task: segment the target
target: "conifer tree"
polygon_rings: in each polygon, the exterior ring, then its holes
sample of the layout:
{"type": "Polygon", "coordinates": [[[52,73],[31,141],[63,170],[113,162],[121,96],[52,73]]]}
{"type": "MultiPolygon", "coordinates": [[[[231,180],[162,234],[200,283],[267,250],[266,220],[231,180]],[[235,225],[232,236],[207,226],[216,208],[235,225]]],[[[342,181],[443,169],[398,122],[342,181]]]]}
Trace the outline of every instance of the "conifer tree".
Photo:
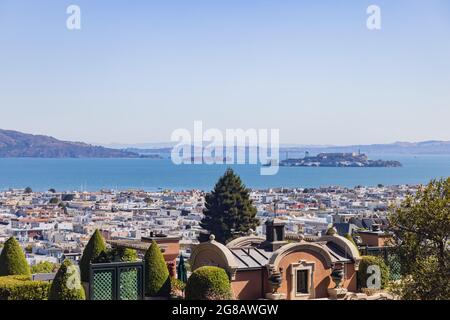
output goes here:
{"type": "Polygon", "coordinates": [[[49,300],[85,300],[85,293],[83,288],[81,284],[78,268],[69,260],[65,260],[60,267],[52,283],[49,294],[49,300]]]}
{"type": "MultiPolygon", "coordinates": [[[[232,169],[227,169],[224,175],[217,182],[212,192],[207,194],[204,212],[204,217],[201,222],[201,227],[208,231],[209,234],[214,234],[217,241],[225,243],[239,236],[248,234],[251,229],[255,229],[259,224],[256,214],[257,211],[250,197],[249,192],[243,184],[239,176],[236,175],[232,169]]],[[[200,241],[207,240],[208,235],[201,235],[200,241]]]]}
{"type": "Polygon", "coordinates": [[[146,252],[144,260],[145,262],[145,292],[146,296],[169,296],[171,290],[169,272],[163,255],[157,243],[153,240],[149,248],[146,252]]]}
{"type": "Polygon", "coordinates": [[[13,236],[4,243],[4,246],[0,255],[0,276],[17,275],[24,275],[29,276],[31,275],[30,268],[26,260],[24,252],[17,240],[13,236]]]}
{"type": "Polygon", "coordinates": [[[103,238],[101,234],[97,228],[91,237],[84,250],[80,262],[81,280],[85,282],[89,282],[89,272],[90,264],[94,261],[100,256],[106,254],[106,246],[103,238]]]}

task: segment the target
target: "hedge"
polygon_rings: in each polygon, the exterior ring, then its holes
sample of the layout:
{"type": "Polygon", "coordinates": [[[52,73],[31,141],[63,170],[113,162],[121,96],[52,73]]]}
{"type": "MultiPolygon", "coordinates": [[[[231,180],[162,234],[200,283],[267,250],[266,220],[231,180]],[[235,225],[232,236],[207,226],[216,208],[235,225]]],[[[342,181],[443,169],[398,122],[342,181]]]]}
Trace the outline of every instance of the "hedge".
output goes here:
{"type": "Polygon", "coordinates": [[[368,273],[367,270],[369,266],[374,265],[379,266],[381,274],[381,290],[387,286],[389,279],[389,269],[382,258],[375,256],[362,256],[357,275],[358,279],[358,288],[367,288],[367,281],[370,276],[374,273],[373,271],[368,273]]]}
{"type": "Polygon", "coordinates": [[[65,260],[59,269],[54,279],[50,288],[49,296],[49,300],[85,300],[85,293],[83,288],[81,284],[78,268],[69,260],[65,260]]]}
{"type": "Polygon", "coordinates": [[[195,270],[189,278],[186,287],[185,295],[187,300],[227,300],[232,299],[232,293],[230,281],[228,276],[224,269],[218,267],[208,266],[204,266],[195,270]]]}
{"type": "Polygon", "coordinates": [[[10,237],[5,243],[0,256],[0,276],[19,275],[31,276],[30,268],[26,260],[24,252],[18,242],[14,237],[10,237]]]}
{"type": "Polygon", "coordinates": [[[8,276],[0,277],[0,300],[45,300],[47,299],[50,286],[50,282],[37,281],[33,281],[27,276],[8,276]]]}
{"type": "Polygon", "coordinates": [[[56,272],[59,267],[59,265],[58,263],[54,263],[47,261],[42,261],[37,264],[32,266],[31,267],[31,272],[32,274],[45,273],[51,273],[56,272]]]}
{"type": "Polygon", "coordinates": [[[168,269],[163,255],[157,243],[153,240],[148,250],[146,251],[144,260],[145,262],[145,295],[150,297],[154,296],[158,296],[169,297],[171,290],[171,284],[168,269]]]}

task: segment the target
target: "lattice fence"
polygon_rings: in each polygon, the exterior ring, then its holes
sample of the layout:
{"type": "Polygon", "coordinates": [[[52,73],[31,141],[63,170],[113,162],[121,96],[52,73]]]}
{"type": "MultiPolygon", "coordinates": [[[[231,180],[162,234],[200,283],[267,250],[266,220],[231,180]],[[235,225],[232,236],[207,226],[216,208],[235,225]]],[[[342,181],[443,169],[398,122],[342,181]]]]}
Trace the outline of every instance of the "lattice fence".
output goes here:
{"type": "Polygon", "coordinates": [[[137,263],[115,263],[93,264],[91,266],[90,286],[89,287],[91,300],[139,300],[143,299],[144,275],[144,266],[142,262],[137,263]]]}
{"type": "Polygon", "coordinates": [[[401,266],[400,261],[398,257],[391,248],[387,247],[367,247],[365,248],[360,248],[361,255],[377,256],[383,259],[385,263],[389,268],[390,271],[389,276],[389,280],[397,280],[401,278],[401,266]]]}
{"type": "Polygon", "coordinates": [[[114,296],[113,283],[114,273],[113,275],[113,270],[95,270],[93,274],[92,285],[94,289],[92,296],[92,300],[113,300],[114,296]]]}

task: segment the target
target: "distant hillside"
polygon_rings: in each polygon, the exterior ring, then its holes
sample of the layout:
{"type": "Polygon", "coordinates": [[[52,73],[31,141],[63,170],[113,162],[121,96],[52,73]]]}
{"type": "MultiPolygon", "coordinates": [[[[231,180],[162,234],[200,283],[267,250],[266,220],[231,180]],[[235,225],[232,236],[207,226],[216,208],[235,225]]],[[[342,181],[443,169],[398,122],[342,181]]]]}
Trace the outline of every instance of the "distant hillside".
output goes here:
{"type": "Polygon", "coordinates": [[[132,152],[95,146],[79,142],[71,142],[58,140],[49,136],[27,134],[15,131],[0,129],[0,158],[13,157],[26,157],[49,158],[136,158],[141,156],[139,154],[132,152]]]}

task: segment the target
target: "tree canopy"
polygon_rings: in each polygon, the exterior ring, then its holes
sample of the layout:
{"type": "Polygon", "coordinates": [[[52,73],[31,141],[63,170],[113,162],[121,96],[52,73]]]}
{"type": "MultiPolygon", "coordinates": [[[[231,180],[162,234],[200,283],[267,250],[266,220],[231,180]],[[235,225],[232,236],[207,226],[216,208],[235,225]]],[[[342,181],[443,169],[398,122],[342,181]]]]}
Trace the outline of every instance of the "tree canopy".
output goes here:
{"type": "Polygon", "coordinates": [[[450,299],[450,250],[449,246],[450,226],[450,178],[438,180],[433,180],[426,186],[421,187],[415,195],[409,195],[399,207],[395,208],[389,217],[390,225],[390,230],[393,234],[395,248],[401,263],[402,272],[404,276],[400,290],[402,296],[406,299],[450,299]]]}
{"type": "MultiPolygon", "coordinates": [[[[248,234],[251,229],[255,230],[259,223],[256,214],[257,211],[250,197],[249,192],[243,184],[239,176],[235,174],[232,169],[227,169],[224,175],[217,182],[212,192],[206,195],[206,199],[204,212],[204,217],[201,222],[201,227],[208,231],[209,234],[214,234],[217,241],[225,243],[239,236],[248,234]]],[[[200,241],[206,241],[208,236],[204,235],[200,237],[200,241]]]]}

